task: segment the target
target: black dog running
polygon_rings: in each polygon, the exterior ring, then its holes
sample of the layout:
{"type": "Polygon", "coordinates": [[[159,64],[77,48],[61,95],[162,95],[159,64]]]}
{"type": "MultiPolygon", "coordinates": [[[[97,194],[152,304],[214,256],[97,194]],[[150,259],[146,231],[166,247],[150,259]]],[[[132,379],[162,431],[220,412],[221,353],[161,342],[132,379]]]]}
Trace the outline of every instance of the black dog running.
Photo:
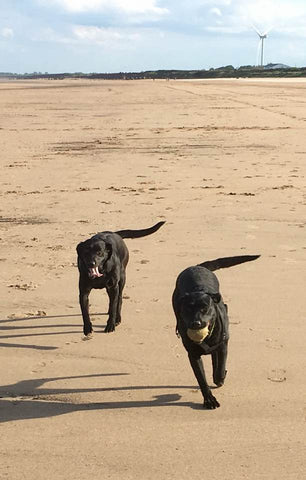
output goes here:
{"type": "Polygon", "coordinates": [[[85,241],[78,244],[77,248],[79,276],[79,298],[83,321],[83,331],[87,337],[92,331],[92,325],[89,314],[89,295],[92,289],[101,289],[106,288],[109,299],[109,307],[108,311],[109,317],[105,328],[105,332],[114,332],[115,326],[120,324],[121,318],[122,294],[126,279],[126,268],[129,258],[129,254],[128,249],[123,240],[125,238],[133,239],[153,234],[166,222],[162,221],[149,228],[138,230],[123,230],[115,232],[105,231],[97,234],[85,241]]]}
{"type": "Polygon", "coordinates": [[[226,374],[226,364],[229,335],[229,325],[227,307],[223,302],[219,289],[219,282],[213,271],[219,269],[229,267],[257,259],[260,255],[248,255],[244,256],[227,257],[205,262],[199,265],[186,268],[178,277],[172,299],[173,307],[177,321],[176,329],[177,335],[181,337],[184,346],[188,353],[190,363],[199,385],[204,399],[204,407],[208,409],[214,409],[220,406],[210,389],[207,382],[201,356],[211,354],[213,370],[213,381],[218,387],[223,385],[226,374]]]}

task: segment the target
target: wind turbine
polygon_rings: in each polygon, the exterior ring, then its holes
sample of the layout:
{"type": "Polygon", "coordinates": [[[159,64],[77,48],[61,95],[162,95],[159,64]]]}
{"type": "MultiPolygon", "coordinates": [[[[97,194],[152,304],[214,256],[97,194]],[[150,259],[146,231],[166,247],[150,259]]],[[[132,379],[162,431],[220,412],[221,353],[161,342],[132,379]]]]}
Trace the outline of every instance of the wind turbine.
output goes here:
{"type": "MultiPolygon", "coordinates": [[[[267,35],[271,29],[272,28],[268,29],[265,33],[260,33],[256,27],[252,26],[252,27],[259,37],[259,39],[258,52],[260,48],[260,64],[259,66],[263,67],[264,61],[264,41],[267,37],[267,35]]],[[[258,59],[258,54],[257,56],[257,61],[258,59]]]]}

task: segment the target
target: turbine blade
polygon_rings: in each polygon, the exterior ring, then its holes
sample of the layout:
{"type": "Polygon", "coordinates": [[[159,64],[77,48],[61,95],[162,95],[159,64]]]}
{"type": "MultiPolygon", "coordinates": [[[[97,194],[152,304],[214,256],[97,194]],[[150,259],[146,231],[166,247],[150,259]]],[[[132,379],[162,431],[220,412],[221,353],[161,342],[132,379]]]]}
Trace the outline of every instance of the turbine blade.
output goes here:
{"type": "Polygon", "coordinates": [[[265,32],[263,35],[267,35],[273,28],[274,27],[271,27],[266,31],[265,32]]]}
{"type": "Polygon", "coordinates": [[[261,35],[258,29],[252,24],[251,26],[256,33],[257,33],[260,37],[261,35]]]}

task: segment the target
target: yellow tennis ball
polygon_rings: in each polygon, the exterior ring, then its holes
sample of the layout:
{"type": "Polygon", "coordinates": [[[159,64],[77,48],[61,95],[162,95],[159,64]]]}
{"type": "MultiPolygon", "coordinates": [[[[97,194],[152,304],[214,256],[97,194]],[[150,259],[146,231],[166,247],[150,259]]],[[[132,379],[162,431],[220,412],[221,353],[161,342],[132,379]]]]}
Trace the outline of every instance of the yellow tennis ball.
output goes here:
{"type": "Polygon", "coordinates": [[[187,330],[187,334],[188,336],[193,342],[201,344],[200,343],[206,338],[209,333],[209,331],[208,326],[198,330],[188,329],[187,330]]]}

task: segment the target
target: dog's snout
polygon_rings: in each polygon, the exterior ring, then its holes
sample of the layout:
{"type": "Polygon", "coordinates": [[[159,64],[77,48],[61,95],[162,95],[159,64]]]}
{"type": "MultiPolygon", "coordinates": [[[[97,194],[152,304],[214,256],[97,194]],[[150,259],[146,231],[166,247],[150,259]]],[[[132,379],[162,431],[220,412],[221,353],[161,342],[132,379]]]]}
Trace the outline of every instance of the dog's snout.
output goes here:
{"type": "Polygon", "coordinates": [[[195,329],[199,329],[203,326],[202,325],[201,321],[197,320],[195,320],[192,324],[192,328],[195,329]]]}

